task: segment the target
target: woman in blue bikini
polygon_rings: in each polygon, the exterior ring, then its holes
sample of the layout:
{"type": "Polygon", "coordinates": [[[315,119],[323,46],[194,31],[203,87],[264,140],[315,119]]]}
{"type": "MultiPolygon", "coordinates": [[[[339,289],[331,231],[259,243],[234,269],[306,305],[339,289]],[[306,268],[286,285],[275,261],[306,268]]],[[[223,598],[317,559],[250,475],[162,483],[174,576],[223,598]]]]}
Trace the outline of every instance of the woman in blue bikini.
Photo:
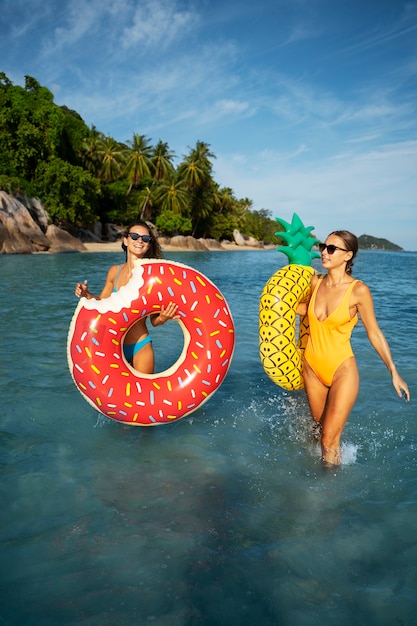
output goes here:
{"type": "MultiPolygon", "coordinates": [[[[123,239],[122,247],[126,254],[126,263],[119,265],[113,265],[108,271],[105,284],[99,297],[90,293],[87,284],[77,283],[75,289],[75,296],[80,297],[103,299],[109,297],[111,293],[118,290],[130,280],[136,259],[146,258],[150,259],[162,257],[161,249],[156,237],[146,222],[138,221],[126,229],[123,239]]],[[[154,354],[151,337],[146,326],[146,318],[142,318],[131,327],[126,335],[123,349],[126,360],[137,370],[146,374],[154,374],[154,354]]],[[[158,326],[164,324],[171,319],[178,319],[177,311],[178,306],[170,302],[166,308],[162,305],[160,313],[149,316],[152,326],[158,326]]]]}

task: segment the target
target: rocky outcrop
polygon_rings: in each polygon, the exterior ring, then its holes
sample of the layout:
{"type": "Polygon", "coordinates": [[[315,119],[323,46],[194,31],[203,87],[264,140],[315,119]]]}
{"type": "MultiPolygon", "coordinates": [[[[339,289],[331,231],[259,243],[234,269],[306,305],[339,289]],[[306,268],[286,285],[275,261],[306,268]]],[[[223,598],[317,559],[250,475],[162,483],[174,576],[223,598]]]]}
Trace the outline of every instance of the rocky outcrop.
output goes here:
{"type": "Polygon", "coordinates": [[[207,251],[209,250],[208,246],[205,244],[204,240],[198,240],[191,236],[178,235],[168,239],[167,243],[172,246],[180,248],[184,250],[207,251]]]}
{"type": "MultiPolygon", "coordinates": [[[[76,228],[68,225],[70,232],[49,223],[48,214],[39,200],[35,198],[19,197],[12,197],[4,191],[0,191],[0,254],[28,254],[45,252],[54,253],[79,252],[88,251],[84,243],[114,242],[120,240],[123,231],[121,227],[111,224],[96,223],[87,229],[76,228]]],[[[181,250],[197,251],[226,250],[241,248],[260,248],[264,247],[262,243],[236,230],[233,233],[234,241],[219,241],[212,239],[197,239],[191,236],[178,235],[173,237],[158,237],[160,244],[181,250]]]]}
{"type": "Polygon", "coordinates": [[[68,252],[86,250],[85,246],[77,239],[62,229],[55,226],[48,225],[49,220],[46,212],[39,200],[31,198],[11,196],[4,191],[0,191],[0,254],[29,254],[43,252],[68,252]]]}
{"type": "Polygon", "coordinates": [[[86,251],[85,245],[79,240],[75,238],[67,232],[54,225],[49,225],[46,232],[46,236],[50,244],[49,253],[59,253],[80,251],[86,251]]]}
{"type": "Polygon", "coordinates": [[[35,221],[27,207],[22,204],[18,199],[10,196],[4,192],[0,190],[0,252],[5,253],[23,253],[44,252],[49,249],[50,244],[45,234],[42,230],[41,225],[35,221]]]}
{"type": "Polygon", "coordinates": [[[233,232],[233,237],[236,245],[243,247],[259,248],[264,247],[262,243],[252,237],[243,234],[239,232],[236,228],[233,232]]]}

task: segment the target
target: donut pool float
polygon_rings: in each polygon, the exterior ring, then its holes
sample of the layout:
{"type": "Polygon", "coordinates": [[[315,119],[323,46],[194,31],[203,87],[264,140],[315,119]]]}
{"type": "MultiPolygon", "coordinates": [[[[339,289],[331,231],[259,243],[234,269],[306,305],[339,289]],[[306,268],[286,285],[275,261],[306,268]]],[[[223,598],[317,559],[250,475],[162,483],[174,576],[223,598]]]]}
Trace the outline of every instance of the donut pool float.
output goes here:
{"type": "Polygon", "coordinates": [[[129,425],[150,426],[172,422],[185,416],[202,406],[218,388],[227,374],[233,356],[235,337],[233,320],[225,298],[209,279],[192,268],[172,260],[137,260],[129,282],[107,298],[102,300],[81,298],[73,316],[68,333],[67,349],[68,365],[75,384],[86,400],[102,414],[112,419],[129,425]],[[143,374],[134,369],[123,356],[123,341],[127,332],[138,320],[161,310],[162,305],[167,306],[170,302],[177,304],[180,325],[184,336],[183,350],[177,361],[167,370],[154,374],[143,374]]]}

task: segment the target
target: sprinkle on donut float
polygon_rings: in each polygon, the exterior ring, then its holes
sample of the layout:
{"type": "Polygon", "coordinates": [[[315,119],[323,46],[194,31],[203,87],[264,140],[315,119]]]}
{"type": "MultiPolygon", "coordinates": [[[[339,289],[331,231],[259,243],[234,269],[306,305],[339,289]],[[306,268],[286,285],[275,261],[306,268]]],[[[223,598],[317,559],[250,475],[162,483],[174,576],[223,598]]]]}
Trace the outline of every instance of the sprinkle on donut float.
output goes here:
{"type": "Polygon", "coordinates": [[[186,416],[203,405],[218,388],[227,374],[233,356],[235,337],[233,320],[225,298],[209,279],[192,268],[174,261],[141,259],[136,261],[132,276],[128,283],[109,297],[101,300],[81,298],[70,325],[67,346],[68,363],[74,382],[85,399],[97,410],[113,420],[132,425],[149,426],[172,422],[186,416]],[[122,348],[124,337],[131,326],[141,318],[160,311],[162,306],[167,306],[171,301],[178,305],[179,323],[184,333],[184,345],[180,357],[168,370],[154,374],[143,374],[133,369],[124,357],[122,348]]]}

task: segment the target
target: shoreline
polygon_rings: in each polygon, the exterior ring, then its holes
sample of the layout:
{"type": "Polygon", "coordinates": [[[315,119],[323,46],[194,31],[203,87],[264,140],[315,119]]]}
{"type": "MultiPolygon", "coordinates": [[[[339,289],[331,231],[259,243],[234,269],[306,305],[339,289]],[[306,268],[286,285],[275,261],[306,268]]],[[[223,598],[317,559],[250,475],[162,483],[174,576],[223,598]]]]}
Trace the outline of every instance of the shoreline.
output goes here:
{"type": "MultiPolygon", "coordinates": [[[[162,252],[213,252],[236,251],[265,251],[275,249],[275,245],[266,246],[261,248],[253,246],[238,246],[237,244],[229,243],[231,244],[223,245],[218,248],[207,248],[207,250],[196,250],[191,248],[171,245],[167,244],[161,244],[162,252]]],[[[84,252],[94,253],[95,252],[123,252],[120,241],[116,242],[105,242],[101,243],[93,242],[82,242],[86,249],[84,252]]]]}

